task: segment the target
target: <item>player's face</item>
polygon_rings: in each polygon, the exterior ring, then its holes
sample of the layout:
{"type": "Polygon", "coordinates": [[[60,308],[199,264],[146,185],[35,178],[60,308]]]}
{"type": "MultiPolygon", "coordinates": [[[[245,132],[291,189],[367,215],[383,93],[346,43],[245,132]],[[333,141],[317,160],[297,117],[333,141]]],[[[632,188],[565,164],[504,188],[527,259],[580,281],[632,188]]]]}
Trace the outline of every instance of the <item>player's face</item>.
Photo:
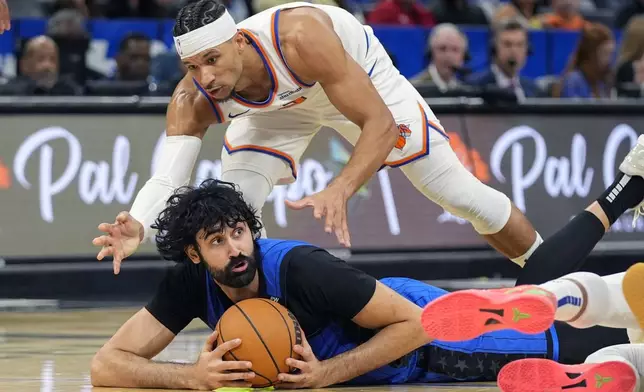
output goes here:
{"type": "Polygon", "coordinates": [[[241,288],[249,285],[253,280],[257,271],[257,262],[255,257],[253,235],[246,223],[240,222],[231,227],[227,226],[222,230],[208,234],[203,230],[196,236],[199,247],[198,262],[205,262],[214,279],[220,284],[232,288],[241,288]]]}
{"type": "Polygon", "coordinates": [[[242,67],[239,43],[235,36],[233,39],[214,48],[205,50],[189,58],[184,59],[183,62],[191,76],[200,84],[215,101],[220,102],[226,101],[230,98],[241,75],[242,67]]]}

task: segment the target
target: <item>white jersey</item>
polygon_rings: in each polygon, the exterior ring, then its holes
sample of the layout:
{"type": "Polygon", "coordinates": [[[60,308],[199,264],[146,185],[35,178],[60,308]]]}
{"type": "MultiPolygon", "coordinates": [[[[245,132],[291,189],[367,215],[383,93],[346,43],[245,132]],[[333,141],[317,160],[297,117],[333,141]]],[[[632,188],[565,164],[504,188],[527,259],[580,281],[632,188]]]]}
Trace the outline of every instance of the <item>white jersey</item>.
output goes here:
{"type": "MultiPolygon", "coordinates": [[[[371,27],[363,25],[348,12],[338,7],[298,2],[273,7],[261,12],[241,22],[237,26],[245,35],[262,60],[272,83],[272,88],[267,99],[261,102],[253,102],[233,93],[231,99],[223,103],[217,103],[195,82],[200,91],[207,97],[216,113],[219,123],[262,112],[277,110],[287,110],[303,103],[320,92],[324,95],[319,83],[308,84],[302,81],[289,67],[282,53],[278,31],[280,12],[284,9],[300,7],[314,7],[322,10],[332,19],[335,31],[347,52],[371,77],[379,60],[382,66],[378,79],[388,83],[393,88],[395,77],[400,75],[393,66],[384,66],[392,63],[378,42],[377,48],[372,45],[376,40],[371,27]]],[[[322,103],[325,97],[319,97],[318,104],[322,103]]]]}
{"type": "MultiPolygon", "coordinates": [[[[271,80],[272,88],[267,99],[261,102],[253,102],[233,93],[231,99],[221,103],[215,102],[195,80],[198,90],[209,100],[219,122],[233,121],[226,131],[224,143],[225,152],[229,155],[239,151],[250,151],[278,158],[287,168],[274,167],[264,168],[272,173],[264,173],[278,183],[289,183],[297,176],[297,162],[315,133],[323,126],[334,128],[353,145],[357,140],[362,130],[342,115],[331,103],[319,83],[306,84],[289,67],[284,58],[279,41],[278,26],[281,10],[299,7],[314,7],[323,11],[331,18],[334,28],[346,51],[369,76],[376,89],[393,114],[400,131],[399,140],[384,166],[397,167],[429,154],[430,139],[446,137],[439,123],[423,99],[394,66],[386,51],[369,26],[363,25],[352,15],[342,8],[301,2],[296,2],[270,8],[241,22],[237,26],[246,36],[261,58],[271,80]]],[[[246,158],[223,157],[224,166],[245,167],[246,158]]]]}

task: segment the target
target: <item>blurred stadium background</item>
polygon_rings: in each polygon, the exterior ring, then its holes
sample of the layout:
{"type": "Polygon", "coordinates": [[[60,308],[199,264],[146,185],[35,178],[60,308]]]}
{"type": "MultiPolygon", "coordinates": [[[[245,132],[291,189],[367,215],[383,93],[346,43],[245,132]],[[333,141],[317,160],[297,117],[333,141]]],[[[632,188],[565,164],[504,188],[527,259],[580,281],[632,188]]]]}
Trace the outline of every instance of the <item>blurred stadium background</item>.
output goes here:
{"type": "MultiPolygon", "coordinates": [[[[8,310],[144,304],[171,263],[161,261],[150,242],[125,263],[121,274],[114,277],[110,261],[97,262],[91,241],[100,222],[111,221],[118,212],[129,208],[136,194],[153,171],[158,143],[163,138],[165,109],[172,90],[184,72],[172,47],[173,16],[186,0],[8,0],[13,19],[12,30],[0,36],[0,250],[0,308],[8,310]]],[[[545,238],[593,200],[613,180],[616,167],[644,128],[644,107],[640,98],[644,82],[644,5],[643,0],[479,0],[321,0],[345,8],[372,26],[402,73],[414,81],[452,137],[452,145],[465,165],[483,181],[503,191],[525,212],[545,238]]],[[[297,183],[275,189],[263,213],[269,236],[302,239],[325,247],[375,276],[405,275],[448,288],[512,285],[518,267],[500,257],[478,238],[470,227],[423,198],[397,170],[378,173],[349,203],[353,250],[340,249],[308,212],[285,211],[283,199],[298,199],[322,189],[349,158],[349,146],[329,129],[321,131],[302,161],[297,183]]],[[[624,270],[644,253],[641,237],[643,221],[633,228],[628,213],[596,249],[587,268],[602,274],[624,270]]],[[[212,126],[193,176],[193,182],[219,175],[223,126],[212,126]]],[[[282,0],[224,0],[237,21],[276,4],[282,0]]]]}

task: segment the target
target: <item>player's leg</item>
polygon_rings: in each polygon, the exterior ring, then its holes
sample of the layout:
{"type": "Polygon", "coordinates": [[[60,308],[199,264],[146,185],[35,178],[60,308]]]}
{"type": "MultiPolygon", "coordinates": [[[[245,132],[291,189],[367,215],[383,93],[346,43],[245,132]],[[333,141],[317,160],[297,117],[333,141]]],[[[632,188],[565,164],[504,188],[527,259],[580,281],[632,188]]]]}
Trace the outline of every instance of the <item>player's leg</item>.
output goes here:
{"type": "MultiPolygon", "coordinates": [[[[482,183],[464,167],[450,146],[444,131],[424,100],[406,80],[401,80],[393,98],[388,96],[383,97],[388,104],[400,131],[398,142],[387,158],[385,165],[392,168],[399,167],[417,189],[432,201],[438,204],[451,213],[472,223],[477,232],[483,235],[493,247],[521,266],[543,240],[521,212],[514,207],[506,195],[482,183]]],[[[351,143],[355,145],[361,132],[359,127],[352,123],[339,113],[325,115],[325,125],[335,129],[351,143]]]]}
{"type": "Polygon", "coordinates": [[[482,290],[465,290],[452,293],[441,298],[425,307],[422,318],[423,325],[429,336],[442,340],[457,341],[471,339],[484,333],[497,330],[511,329],[527,333],[535,333],[547,329],[554,320],[563,321],[576,328],[588,328],[596,325],[617,328],[640,328],[625,299],[622,290],[623,273],[603,277],[587,272],[577,272],[546,283],[540,286],[521,286],[510,289],[482,290]]]}
{"type": "MultiPolygon", "coordinates": [[[[580,352],[587,348],[587,342],[600,341],[607,347],[601,349],[588,356],[582,365],[565,366],[548,360],[523,360],[512,363],[503,368],[499,375],[499,386],[503,392],[531,392],[535,386],[543,390],[549,387],[561,389],[573,385],[579,385],[575,390],[595,390],[622,392],[634,392],[642,390],[641,378],[644,373],[644,345],[640,344],[644,327],[644,264],[639,263],[630,267],[623,277],[622,286],[625,299],[635,317],[639,322],[639,329],[629,329],[629,336],[633,344],[623,344],[615,345],[605,340],[607,335],[601,332],[593,336],[579,336],[598,328],[582,330],[567,331],[563,328],[558,328],[562,347],[562,352],[580,352]]],[[[616,281],[614,275],[611,280],[616,281]]]]}
{"type": "MultiPolygon", "coordinates": [[[[620,165],[618,174],[614,182],[604,191],[602,195],[583,212],[578,215],[554,235],[550,237],[533,253],[525,267],[521,272],[517,281],[517,285],[530,284],[539,284],[575,271],[579,269],[588,255],[613,223],[626,211],[639,205],[644,197],[644,135],[639,137],[637,143],[625,158],[620,165]]],[[[635,213],[637,218],[639,214],[639,209],[635,213]]]]}
{"type": "MultiPolygon", "coordinates": [[[[295,113],[289,118],[282,113],[279,117],[272,112],[234,120],[226,131],[225,141],[222,151],[222,180],[234,183],[238,186],[244,198],[257,211],[258,217],[262,218],[262,209],[270,193],[276,185],[285,184],[295,181],[299,159],[318,129],[318,125],[295,113]]],[[[262,228],[262,236],[266,237],[266,229],[262,228]]]]}
{"type": "Polygon", "coordinates": [[[606,392],[636,392],[641,391],[641,376],[644,369],[644,345],[623,344],[611,346],[601,349],[588,357],[585,363],[577,365],[564,365],[548,359],[526,359],[512,362],[503,367],[499,373],[497,383],[502,392],[525,392],[564,391],[569,390],[579,392],[599,391],[606,392]]]}
{"type": "Polygon", "coordinates": [[[447,140],[440,134],[444,132],[427,107],[427,114],[429,154],[401,165],[401,169],[415,187],[425,196],[452,214],[470,222],[476,231],[486,239],[490,245],[517,264],[523,266],[525,262],[541,243],[542,239],[521,211],[515,207],[507,196],[483,183],[470,172],[460,161],[447,140]]]}

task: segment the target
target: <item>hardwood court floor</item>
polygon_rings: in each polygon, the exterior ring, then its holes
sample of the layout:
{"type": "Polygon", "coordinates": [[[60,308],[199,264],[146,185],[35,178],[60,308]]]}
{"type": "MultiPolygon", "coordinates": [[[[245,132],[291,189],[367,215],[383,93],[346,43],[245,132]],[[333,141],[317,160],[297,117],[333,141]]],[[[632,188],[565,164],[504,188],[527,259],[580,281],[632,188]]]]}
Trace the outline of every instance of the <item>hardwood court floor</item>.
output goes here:
{"type": "MultiPolygon", "coordinates": [[[[95,352],[102,346],[124,321],[139,309],[102,309],[43,312],[0,312],[0,391],[5,392],[13,391],[20,392],[34,391],[47,392],[61,391],[88,392],[103,392],[134,391],[131,389],[91,388],[89,374],[89,363],[95,352]]],[[[207,334],[202,323],[196,321],[177,337],[174,342],[155,358],[164,361],[180,361],[193,362],[197,357],[207,334]]],[[[454,392],[462,391],[473,392],[486,392],[499,391],[494,385],[484,384],[444,385],[429,384],[395,387],[343,388],[323,390],[329,392],[360,392],[419,392],[423,391],[454,392]]],[[[148,389],[140,391],[153,392],[148,389]]]]}

